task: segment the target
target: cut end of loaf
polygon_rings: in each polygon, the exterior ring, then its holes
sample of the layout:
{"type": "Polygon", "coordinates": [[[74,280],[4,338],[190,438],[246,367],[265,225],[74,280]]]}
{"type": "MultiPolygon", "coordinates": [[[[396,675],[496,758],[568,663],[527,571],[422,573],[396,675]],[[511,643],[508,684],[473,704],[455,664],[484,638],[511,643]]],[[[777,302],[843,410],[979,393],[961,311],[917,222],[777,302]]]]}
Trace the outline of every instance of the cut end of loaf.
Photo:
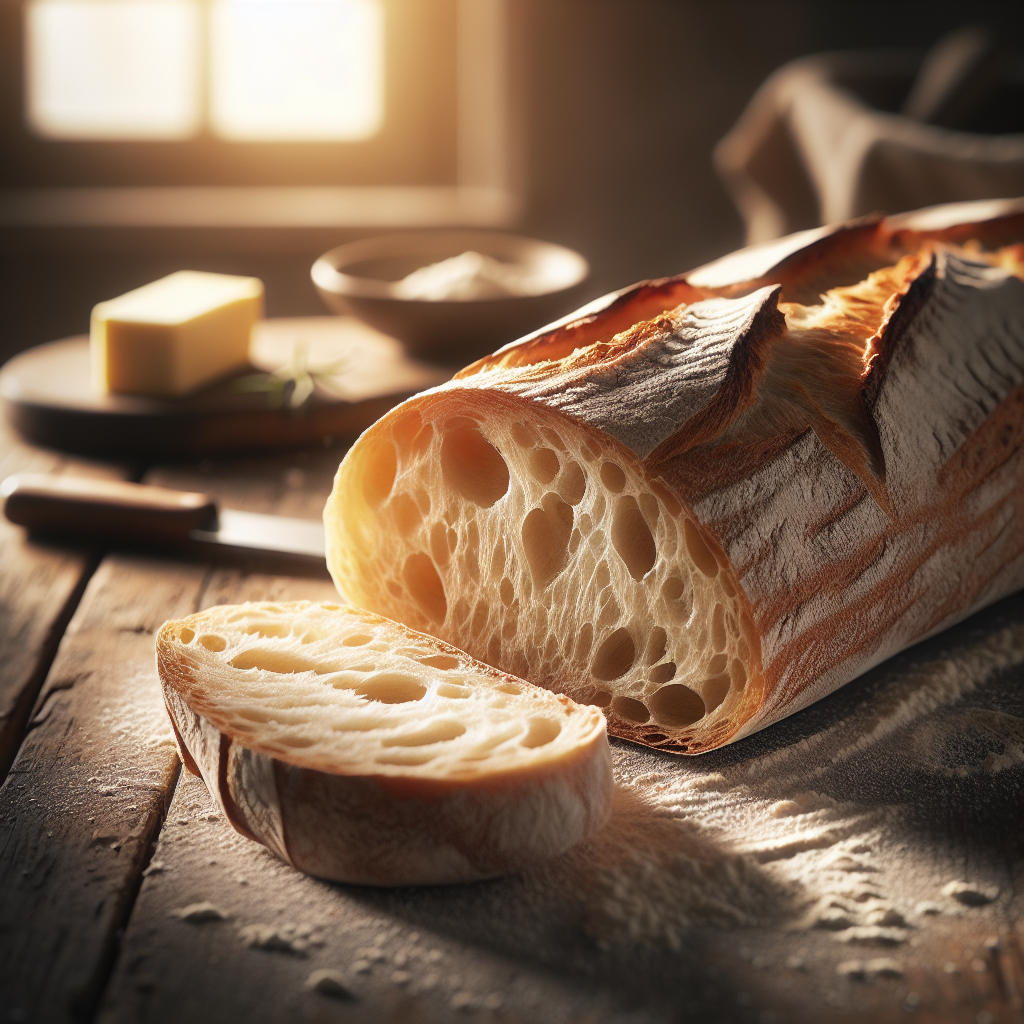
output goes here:
{"type": "Polygon", "coordinates": [[[327,510],[328,564],[340,589],[358,603],[444,638],[491,665],[604,709],[612,733],[656,747],[692,754],[725,743],[760,700],[760,653],[750,613],[728,560],[663,482],[649,477],[636,457],[615,440],[529,402],[496,392],[450,391],[395,411],[370,430],[342,464],[327,510]]]}
{"type": "Polygon", "coordinates": [[[197,768],[234,826],[303,870],[337,880],[398,885],[457,881],[499,874],[565,850],[600,827],[609,815],[612,786],[610,756],[601,713],[486,666],[444,643],[376,615],[330,603],[295,602],[220,607],[163,625],[157,640],[157,659],[166,701],[185,762],[197,768]]]}

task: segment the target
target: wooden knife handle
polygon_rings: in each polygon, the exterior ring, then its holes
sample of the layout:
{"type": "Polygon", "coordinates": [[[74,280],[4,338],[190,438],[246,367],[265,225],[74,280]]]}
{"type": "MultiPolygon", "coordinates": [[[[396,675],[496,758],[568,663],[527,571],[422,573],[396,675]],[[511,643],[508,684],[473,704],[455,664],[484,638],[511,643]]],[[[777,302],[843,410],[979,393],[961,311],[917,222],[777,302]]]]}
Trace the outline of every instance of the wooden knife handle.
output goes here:
{"type": "Polygon", "coordinates": [[[208,495],[104,479],[24,473],[8,477],[0,485],[4,513],[10,521],[40,533],[112,538],[144,543],[184,541],[191,530],[216,528],[217,505],[208,495]]]}

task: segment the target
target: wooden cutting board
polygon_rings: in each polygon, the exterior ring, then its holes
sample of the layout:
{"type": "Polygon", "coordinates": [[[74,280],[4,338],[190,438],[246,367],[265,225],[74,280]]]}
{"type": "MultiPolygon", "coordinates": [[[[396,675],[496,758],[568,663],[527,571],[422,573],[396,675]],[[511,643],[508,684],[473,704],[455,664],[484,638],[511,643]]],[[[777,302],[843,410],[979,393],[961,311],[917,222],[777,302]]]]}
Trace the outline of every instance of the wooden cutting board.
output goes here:
{"type": "Polygon", "coordinates": [[[11,359],[0,371],[0,395],[9,421],[29,442],[72,453],[114,459],[179,460],[215,454],[276,451],[353,438],[403,398],[448,379],[452,370],[410,360],[400,343],[349,317],[308,317],[264,321],[255,328],[250,353],[251,366],[184,398],[168,399],[95,393],[91,384],[88,337],[78,336],[38,346],[11,359]],[[316,383],[311,395],[293,408],[294,387],[281,383],[298,366],[309,368],[316,383]]]}

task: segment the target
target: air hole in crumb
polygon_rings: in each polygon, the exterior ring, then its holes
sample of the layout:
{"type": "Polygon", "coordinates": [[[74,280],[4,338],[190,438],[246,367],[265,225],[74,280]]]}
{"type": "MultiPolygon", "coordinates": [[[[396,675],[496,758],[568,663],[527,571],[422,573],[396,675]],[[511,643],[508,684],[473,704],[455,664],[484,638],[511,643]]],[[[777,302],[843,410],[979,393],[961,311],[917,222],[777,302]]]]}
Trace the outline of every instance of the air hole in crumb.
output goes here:
{"type": "Polygon", "coordinates": [[[601,467],[600,474],[602,481],[609,490],[615,493],[621,492],[625,485],[626,480],[624,471],[617,464],[610,462],[604,462],[601,467]]]}
{"type": "Polygon", "coordinates": [[[451,699],[468,699],[471,695],[471,690],[467,687],[454,684],[454,683],[447,682],[439,685],[436,691],[438,695],[451,699]]]}
{"type": "Polygon", "coordinates": [[[516,442],[520,447],[528,449],[534,446],[537,442],[537,437],[530,428],[519,422],[514,422],[511,427],[512,436],[516,442]]]}
{"type": "Polygon", "coordinates": [[[701,687],[706,707],[709,712],[717,708],[725,699],[730,689],[731,679],[728,674],[720,674],[704,681],[701,687]]]}
{"type": "Polygon", "coordinates": [[[738,659],[734,658],[730,666],[730,674],[733,684],[738,688],[742,688],[746,682],[747,678],[747,674],[744,664],[738,659]]]}
{"type": "Polygon", "coordinates": [[[558,458],[554,451],[549,448],[541,447],[531,451],[529,457],[529,466],[531,474],[540,482],[546,484],[550,483],[558,473],[560,466],[558,458]]]}
{"type": "Polygon", "coordinates": [[[676,673],[676,664],[671,662],[655,666],[649,673],[649,678],[651,682],[658,684],[666,683],[673,679],[676,673]]]}
{"type": "Polygon", "coordinates": [[[242,631],[247,635],[258,635],[262,637],[284,638],[290,635],[291,631],[289,626],[283,623],[268,621],[250,622],[242,631]]]}
{"type": "Polygon", "coordinates": [[[645,704],[641,701],[633,698],[622,696],[615,696],[611,702],[611,711],[622,718],[635,723],[642,724],[650,720],[650,712],[645,704]]]}
{"type": "Polygon", "coordinates": [[[721,581],[723,588],[728,596],[733,599],[736,595],[736,590],[734,585],[728,574],[723,574],[721,581]]]}
{"type": "Polygon", "coordinates": [[[178,636],[180,641],[185,644],[189,644],[194,638],[196,633],[190,628],[186,626],[181,628],[178,636]]]}
{"type": "Polygon", "coordinates": [[[424,455],[428,449],[432,440],[434,431],[432,425],[428,423],[423,426],[416,434],[410,443],[410,447],[413,453],[418,456],[424,455]]]}
{"type": "Polygon", "coordinates": [[[501,577],[505,567],[506,557],[504,542],[499,540],[492,551],[490,563],[490,577],[497,578],[501,577]]]}
{"type": "Polygon", "coordinates": [[[665,629],[659,626],[654,628],[649,637],[645,651],[644,660],[645,664],[652,665],[660,661],[665,654],[667,642],[667,637],[665,629]]]}
{"type": "Polygon", "coordinates": [[[509,607],[514,599],[515,595],[514,586],[509,578],[507,577],[502,579],[499,589],[500,597],[502,602],[505,607],[509,607]]]}
{"type": "Polygon", "coordinates": [[[321,603],[320,607],[325,610],[332,611],[337,611],[341,610],[341,606],[336,604],[330,603],[321,603]]]}
{"type": "Polygon", "coordinates": [[[724,672],[728,663],[728,654],[718,654],[709,661],[707,670],[709,675],[716,675],[724,672]]]}
{"type": "Polygon", "coordinates": [[[519,743],[523,746],[529,748],[535,748],[549,744],[558,736],[561,730],[561,724],[556,720],[545,718],[530,718],[528,732],[519,743]]]}
{"type": "Polygon", "coordinates": [[[426,687],[414,677],[395,672],[388,673],[384,672],[372,677],[355,689],[356,693],[370,700],[386,704],[397,704],[418,701],[426,694],[426,687]]]}
{"type": "Polygon", "coordinates": [[[617,498],[611,530],[611,538],[613,546],[625,564],[633,579],[639,581],[647,574],[654,565],[657,557],[657,551],[654,539],[635,498],[629,495],[617,498]]]}
{"type": "Polygon", "coordinates": [[[545,438],[555,447],[562,451],[568,450],[562,438],[556,431],[547,427],[540,427],[541,431],[545,438]]]}
{"type": "Polygon", "coordinates": [[[636,655],[634,642],[627,629],[620,627],[604,640],[595,654],[592,667],[592,673],[599,680],[610,681],[624,675],[632,666],[636,655]]]}
{"type": "Polygon", "coordinates": [[[342,645],[348,647],[354,647],[363,646],[371,642],[373,638],[368,634],[354,634],[346,637],[341,641],[342,645]]]}
{"type": "Polygon", "coordinates": [[[408,537],[422,521],[422,515],[413,498],[405,492],[401,492],[392,499],[389,509],[399,534],[404,537],[408,537]]]}
{"type": "Polygon", "coordinates": [[[610,692],[606,690],[597,690],[593,694],[588,703],[604,708],[609,706],[613,697],[610,692]]]}
{"type": "MultiPolygon", "coordinates": [[[[287,651],[263,647],[254,647],[236,654],[230,663],[233,667],[241,670],[256,669],[281,674],[291,674],[307,671],[319,671],[316,663],[287,651]]],[[[321,674],[331,671],[325,667],[321,674]]],[[[205,638],[200,637],[200,643],[205,638]]]]}
{"type": "Polygon", "coordinates": [[[476,428],[461,425],[447,428],[441,446],[441,469],[445,480],[465,498],[481,507],[490,507],[507,492],[509,485],[509,473],[507,465],[497,449],[486,440],[476,428]]]}
{"type": "Polygon", "coordinates": [[[419,414],[413,410],[409,410],[397,418],[392,427],[392,433],[400,448],[405,448],[411,445],[423,428],[423,422],[419,414]]]}
{"type": "Polygon", "coordinates": [[[569,462],[564,468],[558,484],[559,494],[572,506],[578,505],[585,495],[586,489],[586,475],[577,462],[569,462]]]}
{"type": "Polygon", "coordinates": [[[227,645],[225,638],[215,634],[204,634],[199,637],[197,642],[206,649],[212,652],[220,652],[224,651],[227,645]]]}
{"type": "Polygon", "coordinates": [[[281,737],[280,742],[289,747],[301,749],[311,747],[317,741],[312,738],[297,736],[293,734],[289,734],[281,737]]]}
{"type": "Polygon", "coordinates": [[[441,670],[449,670],[458,668],[460,664],[459,660],[455,657],[450,655],[439,654],[423,657],[418,657],[416,660],[421,664],[425,666],[441,670]]]}
{"type": "Polygon", "coordinates": [[[381,747],[415,747],[450,741],[464,735],[466,728],[460,722],[441,720],[430,723],[422,729],[408,734],[389,737],[381,741],[381,747]]]}
{"type": "Polygon", "coordinates": [[[593,636],[593,628],[590,622],[586,622],[580,629],[575,642],[574,656],[577,661],[583,661],[588,657],[591,649],[593,636]]]}
{"type": "Polygon", "coordinates": [[[514,683],[500,683],[494,688],[501,692],[512,695],[518,695],[522,693],[522,688],[518,685],[514,683]]]}
{"type": "Polygon", "coordinates": [[[568,545],[571,535],[573,515],[572,508],[554,494],[549,493],[544,496],[541,507],[530,511],[523,522],[522,538],[526,556],[534,581],[538,587],[544,587],[564,569],[568,559],[568,545]]]}
{"type": "Polygon", "coordinates": [[[725,626],[725,608],[720,604],[716,604],[712,619],[711,634],[714,647],[716,651],[723,651],[726,645],[727,637],[725,626]]]}
{"type": "Polygon", "coordinates": [[[681,513],[682,508],[679,502],[666,485],[658,480],[651,482],[651,487],[655,494],[660,498],[670,516],[677,516],[681,513]]]}
{"type": "Polygon", "coordinates": [[[718,575],[719,569],[718,563],[703,537],[699,529],[691,519],[685,519],[685,542],[691,557],[698,568],[705,575],[712,578],[718,575]]]}
{"type": "Polygon", "coordinates": [[[437,623],[443,623],[447,613],[447,602],[442,581],[431,559],[426,554],[418,553],[410,556],[406,561],[403,574],[406,587],[413,598],[427,617],[437,623]]]}
{"type": "Polygon", "coordinates": [[[648,701],[653,717],[658,724],[671,727],[680,727],[692,724],[704,717],[706,711],[704,702],[698,694],[682,684],[671,684],[661,688],[649,697],[648,701]]]}
{"type": "Polygon", "coordinates": [[[660,513],[660,507],[658,501],[652,494],[646,493],[640,493],[638,500],[643,514],[648,523],[652,523],[657,524],[660,513]]]}
{"type": "Polygon", "coordinates": [[[390,494],[397,474],[397,456],[394,445],[388,437],[376,438],[376,444],[371,443],[364,458],[364,468],[362,485],[364,498],[371,508],[379,509],[390,494]]]}
{"type": "Polygon", "coordinates": [[[435,522],[431,529],[430,536],[430,548],[435,564],[443,566],[447,564],[450,553],[447,541],[447,528],[443,522],[435,522]]]}

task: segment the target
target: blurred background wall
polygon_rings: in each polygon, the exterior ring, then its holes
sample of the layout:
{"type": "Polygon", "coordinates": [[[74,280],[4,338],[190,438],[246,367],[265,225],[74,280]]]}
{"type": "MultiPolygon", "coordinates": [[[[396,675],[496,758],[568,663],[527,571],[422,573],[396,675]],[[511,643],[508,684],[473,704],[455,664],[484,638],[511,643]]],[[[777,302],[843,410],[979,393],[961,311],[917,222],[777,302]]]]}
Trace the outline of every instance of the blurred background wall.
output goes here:
{"type": "MultiPolygon", "coordinates": [[[[511,160],[520,206],[508,229],[566,244],[582,252],[592,262],[591,293],[596,295],[641,278],[680,272],[742,245],[744,227],[711,165],[711,149],[733,124],[754,91],[772,70],[796,56],[827,50],[885,46],[925,48],[944,33],[966,21],[987,26],[1019,56],[1024,33],[1024,4],[979,0],[968,5],[940,0],[857,0],[508,0],[506,8],[511,160]]],[[[42,226],[6,223],[0,229],[0,362],[29,345],[85,331],[92,304],[182,267],[257,275],[265,280],[270,316],[324,314],[309,279],[309,265],[323,250],[376,229],[299,227],[283,228],[42,226]]],[[[3,0],[7,51],[16,44],[15,0],[3,0]]],[[[12,107],[15,82],[9,68],[3,84],[5,117],[17,117],[12,107]]],[[[0,187],[33,185],[0,167],[0,187]]]]}

